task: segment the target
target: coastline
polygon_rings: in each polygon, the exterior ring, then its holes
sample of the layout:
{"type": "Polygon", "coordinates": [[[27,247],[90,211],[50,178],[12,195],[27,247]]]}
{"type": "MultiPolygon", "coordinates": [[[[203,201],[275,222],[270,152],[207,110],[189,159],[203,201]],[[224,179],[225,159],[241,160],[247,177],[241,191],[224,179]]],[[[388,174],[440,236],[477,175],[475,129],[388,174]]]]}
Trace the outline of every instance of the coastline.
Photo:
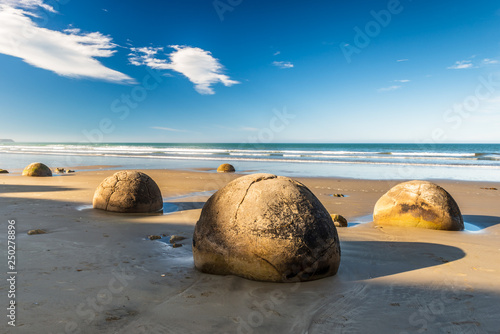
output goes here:
{"type": "MultiPolygon", "coordinates": [[[[500,188],[499,182],[468,182],[448,180],[435,181],[455,197],[466,220],[479,226],[479,232],[454,232],[378,227],[368,221],[377,199],[400,180],[374,180],[327,178],[299,178],[320,200],[330,213],[342,214],[351,222],[363,222],[352,227],[338,228],[342,252],[341,266],[336,276],[308,283],[279,284],[256,282],[232,276],[215,276],[200,273],[194,269],[191,250],[191,236],[203,204],[213,192],[240,175],[200,171],[141,169],[156,181],[166,202],[177,206],[177,211],[161,215],[131,215],[115,214],[89,209],[95,189],[102,180],[117,171],[104,166],[86,166],[94,170],[46,178],[32,178],[15,175],[0,175],[0,194],[4,219],[15,219],[17,228],[18,266],[17,327],[9,331],[28,333],[39,331],[59,333],[185,333],[264,333],[273,332],[308,333],[344,332],[411,333],[425,330],[429,332],[498,332],[497,315],[500,311],[500,263],[495,259],[499,253],[500,224],[499,191],[480,188],[500,188]],[[180,235],[187,238],[175,249],[164,239],[152,241],[146,238],[152,234],[180,235]],[[46,235],[26,235],[30,229],[45,229],[46,235]],[[343,198],[330,196],[337,193],[348,195],[343,198]]],[[[5,240],[7,229],[0,232],[5,240]]]]}

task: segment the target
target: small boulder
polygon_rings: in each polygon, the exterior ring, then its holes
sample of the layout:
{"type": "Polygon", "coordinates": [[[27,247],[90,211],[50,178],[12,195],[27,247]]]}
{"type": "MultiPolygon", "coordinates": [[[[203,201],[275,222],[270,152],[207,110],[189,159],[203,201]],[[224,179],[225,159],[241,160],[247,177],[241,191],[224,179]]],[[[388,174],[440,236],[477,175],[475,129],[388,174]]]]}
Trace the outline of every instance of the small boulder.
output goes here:
{"type": "Polygon", "coordinates": [[[0,174],[4,174],[9,173],[7,170],[1,169],[0,170],[0,174]]]}
{"type": "Polygon", "coordinates": [[[230,164],[225,163],[225,164],[220,165],[217,169],[217,172],[226,173],[230,173],[235,172],[235,167],[230,164]]]}
{"type": "Polygon", "coordinates": [[[46,231],[41,229],[32,229],[34,230],[30,230],[26,233],[29,235],[35,235],[42,234],[46,234],[46,231]]]}
{"type": "Polygon", "coordinates": [[[141,172],[133,171],[120,171],[105,179],[98,187],[95,192],[93,200],[93,208],[100,209],[108,211],[126,213],[148,213],[161,212],[163,209],[163,201],[160,189],[153,179],[141,172]]]}
{"type": "Polygon", "coordinates": [[[224,275],[232,274],[253,280],[277,282],[309,281],[335,275],[340,264],[340,244],[335,226],[328,212],[317,198],[305,185],[289,178],[268,174],[254,174],[237,178],[218,191],[207,201],[202,210],[200,218],[195,227],[193,238],[193,255],[196,268],[205,273],[224,275]]]}
{"type": "Polygon", "coordinates": [[[336,227],[347,227],[348,225],[348,223],[346,219],[342,216],[338,214],[331,214],[331,217],[336,227]]]}
{"type": "Polygon", "coordinates": [[[174,244],[175,243],[186,239],[185,237],[176,235],[172,235],[170,238],[169,242],[172,244],[174,244]]]}
{"type": "Polygon", "coordinates": [[[22,173],[23,176],[41,177],[45,177],[52,176],[52,173],[49,167],[42,163],[32,163],[25,168],[22,173]]]}
{"type": "Polygon", "coordinates": [[[55,168],[55,173],[64,173],[65,171],[65,169],[63,168],[55,168]]]}
{"type": "Polygon", "coordinates": [[[441,187],[433,183],[425,181],[409,181],[397,185],[391,189],[378,200],[375,206],[373,218],[376,225],[387,225],[407,227],[415,227],[440,230],[464,230],[464,224],[461,212],[457,204],[450,194],[441,187]]]}

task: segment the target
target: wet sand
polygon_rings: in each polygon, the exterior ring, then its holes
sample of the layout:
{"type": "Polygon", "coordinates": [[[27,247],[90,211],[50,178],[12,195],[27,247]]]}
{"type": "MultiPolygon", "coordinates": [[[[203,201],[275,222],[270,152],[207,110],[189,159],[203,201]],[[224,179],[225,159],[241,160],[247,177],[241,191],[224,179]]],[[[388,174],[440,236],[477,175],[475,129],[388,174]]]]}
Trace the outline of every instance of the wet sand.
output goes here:
{"type": "MultiPolygon", "coordinates": [[[[13,174],[0,175],[1,251],[6,260],[7,221],[15,219],[17,255],[16,328],[6,328],[8,333],[421,333],[500,333],[500,191],[480,188],[500,188],[500,183],[437,181],[457,200],[466,221],[479,227],[477,232],[456,232],[374,227],[369,216],[377,199],[399,181],[378,181],[307,178],[299,179],[313,191],[331,213],[343,214],[350,222],[361,223],[347,228],[338,228],[342,251],[341,266],[336,276],[312,282],[283,284],[256,282],[232,276],[214,276],[200,273],[194,269],[191,247],[191,236],[202,207],[209,195],[239,175],[197,171],[145,170],[159,185],[170,213],[161,215],[132,215],[114,214],[90,209],[94,191],[101,181],[115,172],[91,167],[97,170],[46,178],[31,178],[13,174]],[[173,248],[166,237],[152,242],[147,235],[178,235],[186,237],[178,248],[173,248]],[[40,235],[26,235],[30,229],[44,229],[48,233],[40,235]],[[349,196],[341,198],[332,196],[339,193],[349,196]]],[[[0,284],[1,294],[7,295],[7,284],[4,279],[0,284]]]]}

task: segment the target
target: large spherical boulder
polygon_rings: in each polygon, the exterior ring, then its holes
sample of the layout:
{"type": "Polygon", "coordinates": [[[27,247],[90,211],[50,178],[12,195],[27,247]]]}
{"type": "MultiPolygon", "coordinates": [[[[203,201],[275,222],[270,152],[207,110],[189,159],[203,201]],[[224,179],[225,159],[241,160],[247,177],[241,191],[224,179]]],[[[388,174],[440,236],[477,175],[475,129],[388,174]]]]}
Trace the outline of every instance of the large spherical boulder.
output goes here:
{"type": "Polygon", "coordinates": [[[289,178],[267,174],[254,174],[235,179],[217,192],[207,201],[202,210],[200,218],[196,225],[193,238],[193,255],[196,268],[205,273],[225,275],[232,274],[254,280],[277,282],[307,281],[322,278],[336,274],[340,263],[340,245],[336,229],[328,212],[312,192],[304,185],[289,178]]]}
{"type": "Polygon", "coordinates": [[[49,167],[42,163],[32,163],[26,167],[23,171],[22,174],[23,176],[44,177],[52,176],[52,173],[49,167]]]}
{"type": "Polygon", "coordinates": [[[225,163],[225,164],[220,165],[217,169],[217,173],[218,172],[228,173],[235,172],[235,167],[230,164],[225,163]]]}
{"type": "Polygon", "coordinates": [[[464,226],[463,219],[458,205],[449,193],[441,187],[433,183],[425,181],[409,181],[397,185],[391,189],[378,200],[374,209],[374,222],[378,225],[389,225],[407,227],[415,227],[440,230],[463,230],[464,226]]]}
{"type": "Polygon", "coordinates": [[[141,172],[133,171],[120,171],[105,179],[98,187],[94,194],[93,203],[93,208],[109,211],[127,213],[152,213],[162,211],[163,207],[163,201],[160,189],[153,179],[141,172]]]}

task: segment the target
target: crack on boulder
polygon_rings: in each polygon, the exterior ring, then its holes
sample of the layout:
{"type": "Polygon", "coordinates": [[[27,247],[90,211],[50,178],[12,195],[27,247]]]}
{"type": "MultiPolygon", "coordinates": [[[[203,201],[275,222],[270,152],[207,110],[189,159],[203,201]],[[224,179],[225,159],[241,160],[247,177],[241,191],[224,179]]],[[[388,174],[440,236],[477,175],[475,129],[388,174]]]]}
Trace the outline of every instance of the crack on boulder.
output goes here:
{"type": "Polygon", "coordinates": [[[277,267],[268,260],[263,257],[258,255],[259,254],[253,253],[253,255],[254,255],[268,264],[276,271],[278,275],[281,275],[280,271],[279,271],[277,267]]]}
{"type": "Polygon", "coordinates": [[[236,209],[234,217],[234,221],[237,221],[238,212],[240,207],[245,199],[252,185],[258,182],[265,180],[272,179],[276,178],[276,175],[266,175],[261,177],[260,177],[255,180],[252,181],[248,186],[241,200],[236,209]]]}

